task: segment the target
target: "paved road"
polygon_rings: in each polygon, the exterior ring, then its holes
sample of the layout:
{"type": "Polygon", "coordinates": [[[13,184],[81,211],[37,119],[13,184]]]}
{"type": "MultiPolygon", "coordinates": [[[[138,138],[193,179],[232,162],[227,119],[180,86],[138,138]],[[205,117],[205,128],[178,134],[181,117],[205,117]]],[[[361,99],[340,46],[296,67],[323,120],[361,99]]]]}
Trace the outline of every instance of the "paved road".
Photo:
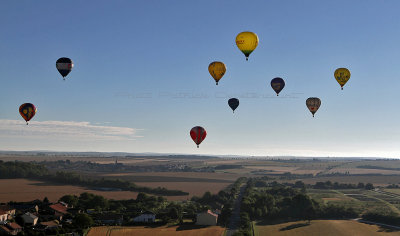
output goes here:
{"type": "Polygon", "coordinates": [[[227,232],[226,236],[231,236],[236,232],[239,227],[240,221],[240,207],[245,189],[247,185],[245,184],[241,186],[239,194],[235,201],[233,210],[231,218],[230,218],[227,232]]]}

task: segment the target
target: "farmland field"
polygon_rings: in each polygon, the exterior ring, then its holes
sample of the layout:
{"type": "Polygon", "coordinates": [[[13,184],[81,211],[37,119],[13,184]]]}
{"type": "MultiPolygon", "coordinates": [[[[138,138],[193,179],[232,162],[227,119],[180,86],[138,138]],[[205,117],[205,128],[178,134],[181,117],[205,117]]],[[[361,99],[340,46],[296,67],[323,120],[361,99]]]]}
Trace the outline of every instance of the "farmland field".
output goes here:
{"type": "Polygon", "coordinates": [[[35,181],[24,179],[0,179],[0,189],[4,190],[0,192],[0,202],[19,201],[31,201],[36,199],[43,200],[44,197],[46,197],[51,201],[56,201],[60,198],[65,195],[72,194],[79,195],[80,193],[87,192],[103,196],[110,199],[114,199],[118,200],[136,198],[137,194],[138,193],[126,191],[99,191],[88,189],[83,187],[67,185],[62,185],[50,184],[39,181],[35,181]]]}
{"type": "MultiPolygon", "coordinates": [[[[8,191],[0,191],[0,202],[19,201],[29,201],[37,199],[42,200],[45,196],[51,201],[56,201],[61,197],[68,194],[72,194],[79,195],[80,193],[87,192],[103,196],[109,199],[119,200],[136,198],[138,193],[127,191],[99,191],[78,186],[66,185],[60,185],[24,179],[0,179],[0,188],[8,191]]],[[[193,196],[202,196],[207,191],[215,193],[226,187],[229,183],[218,183],[196,182],[151,182],[147,183],[141,183],[141,185],[152,187],[156,187],[160,186],[172,189],[182,189],[183,191],[187,191],[191,194],[184,196],[165,196],[169,200],[185,200],[189,199],[193,196]]]]}
{"type": "Polygon", "coordinates": [[[386,195],[384,192],[379,192],[360,189],[349,189],[335,190],[313,189],[308,189],[307,192],[308,195],[315,200],[326,203],[330,203],[346,207],[351,207],[363,213],[367,211],[388,212],[392,212],[398,214],[400,213],[399,208],[400,201],[400,197],[386,195]]]}
{"type": "Polygon", "coordinates": [[[310,226],[303,221],[291,222],[281,224],[271,225],[256,225],[256,235],[261,236],[265,235],[284,236],[290,236],[294,235],[299,236],[318,236],[322,235],[327,236],[364,236],[385,235],[389,236],[396,235],[400,235],[400,231],[389,232],[393,230],[383,228],[375,225],[370,225],[354,221],[344,220],[316,220],[311,222],[310,226]]]}
{"type": "Polygon", "coordinates": [[[365,183],[372,183],[376,186],[385,186],[389,184],[395,183],[396,184],[400,183],[400,175],[390,175],[384,176],[386,175],[368,176],[353,176],[349,175],[351,176],[338,176],[320,177],[303,179],[302,181],[307,184],[314,184],[317,182],[325,182],[327,181],[343,183],[349,183],[356,184],[360,182],[365,183]]]}
{"type": "MultiPolygon", "coordinates": [[[[262,177],[267,176],[270,181],[287,182],[295,182],[300,180],[307,184],[313,184],[327,181],[343,183],[372,183],[376,186],[385,186],[400,183],[400,175],[382,175],[400,172],[392,167],[400,166],[400,160],[352,160],[330,159],[280,159],[242,158],[228,158],[193,156],[107,156],[103,154],[78,155],[74,154],[47,154],[37,153],[36,155],[30,154],[0,154],[0,161],[33,161],[46,164],[55,163],[49,167],[50,172],[63,171],[72,171],[90,179],[118,179],[131,182],[137,185],[153,188],[162,187],[172,190],[179,190],[190,193],[185,196],[166,196],[170,200],[186,200],[194,196],[202,196],[207,190],[214,194],[223,189],[240,177],[262,177]],[[380,175],[319,176],[314,176],[318,173],[335,173],[336,171],[369,174],[376,173],[380,175]],[[299,179],[283,178],[279,175],[287,172],[294,174],[311,174],[311,176],[299,177],[299,179]],[[65,164],[67,160],[71,163],[80,163],[80,170],[71,165],[62,170],[62,166],[58,165],[58,161],[65,164]],[[101,166],[96,169],[88,168],[96,165],[88,165],[84,163],[96,163],[106,166],[101,166]],[[114,169],[114,164],[117,160],[119,169],[114,169]],[[181,167],[188,167],[189,171],[182,171],[181,167]],[[391,168],[393,169],[374,169],[372,168],[391,168]],[[152,168],[139,169],[144,166],[152,168]],[[160,166],[173,168],[160,168],[160,166]]],[[[126,191],[97,191],[78,186],[50,184],[37,181],[9,179],[2,179],[0,183],[0,188],[12,190],[6,193],[0,193],[0,203],[12,200],[25,201],[36,199],[42,199],[46,196],[53,201],[66,194],[79,194],[85,191],[101,195],[107,198],[116,199],[126,199],[135,198],[138,193],[126,191]]],[[[343,195],[351,193],[331,191],[324,193],[318,191],[309,193],[313,198],[317,198],[326,203],[330,202],[348,206],[366,203],[376,203],[380,206],[387,207],[382,202],[364,194],[360,195],[343,195]]],[[[379,194],[378,198],[390,203],[399,208],[400,202],[379,194]]]]}
{"type": "Polygon", "coordinates": [[[221,227],[217,226],[204,227],[192,225],[184,225],[182,226],[171,226],[149,227],[140,226],[134,227],[108,227],[104,226],[100,227],[94,227],[89,231],[88,236],[134,236],[160,236],[158,235],[167,236],[203,236],[220,236],[224,233],[225,229],[221,227]]]}

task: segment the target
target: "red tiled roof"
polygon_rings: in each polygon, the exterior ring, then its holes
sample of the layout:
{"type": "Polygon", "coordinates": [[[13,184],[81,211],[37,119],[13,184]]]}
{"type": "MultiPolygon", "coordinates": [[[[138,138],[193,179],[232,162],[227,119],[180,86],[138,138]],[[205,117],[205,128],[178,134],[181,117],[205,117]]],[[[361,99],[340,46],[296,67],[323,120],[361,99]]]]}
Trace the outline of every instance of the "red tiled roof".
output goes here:
{"type": "Polygon", "coordinates": [[[53,220],[54,221],[41,222],[40,224],[42,225],[51,227],[52,226],[58,226],[59,225],[57,221],[53,220]]]}
{"type": "Polygon", "coordinates": [[[7,226],[15,230],[16,229],[21,229],[22,227],[16,223],[15,222],[11,222],[7,224],[7,226]]]}
{"type": "Polygon", "coordinates": [[[67,211],[67,207],[60,203],[58,203],[56,204],[50,205],[50,209],[51,208],[56,211],[61,213],[65,214],[69,213],[67,211]]]}

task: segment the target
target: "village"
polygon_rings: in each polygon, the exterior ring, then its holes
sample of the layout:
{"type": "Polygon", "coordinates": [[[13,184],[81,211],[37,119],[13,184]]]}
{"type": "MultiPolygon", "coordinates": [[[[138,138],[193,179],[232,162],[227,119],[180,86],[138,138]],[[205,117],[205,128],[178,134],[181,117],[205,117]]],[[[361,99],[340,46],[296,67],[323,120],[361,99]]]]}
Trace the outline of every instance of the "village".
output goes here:
{"type": "Polygon", "coordinates": [[[115,201],[106,199],[101,196],[88,193],[82,193],[79,197],[72,195],[67,195],[61,198],[58,202],[50,203],[46,198],[42,200],[36,200],[29,202],[11,202],[0,205],[0,235],[83,235],[87,233],[91,226],[140,225],[162,225],[173,222],[207,226],[215,226],[218,222],[218,215],[222,212],[219,210],[212,211],[204,205],[190,201],[186,202],[168,202],[165,198],[147,195],[142,193],[139,194],[136,200],[115,201]]]}

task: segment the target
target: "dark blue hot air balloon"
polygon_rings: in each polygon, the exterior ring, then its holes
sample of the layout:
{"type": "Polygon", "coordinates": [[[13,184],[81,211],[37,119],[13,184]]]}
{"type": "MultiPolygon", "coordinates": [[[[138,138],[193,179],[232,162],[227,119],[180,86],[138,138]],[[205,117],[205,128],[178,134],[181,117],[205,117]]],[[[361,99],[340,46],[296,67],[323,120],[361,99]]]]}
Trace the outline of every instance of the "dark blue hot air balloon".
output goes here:
{"type": "Polygon", "coordinates": [[[239,105],[239,100],[236,98],[232,98],[228,100],[228,104],[231,108],[233,111],[234,113],[234,111],[239,105]]]}
{"type": "Polygon", "coordinates": [[[63,77],[64,81],[65,79],[65,78],[71,71],[74,65],[71,59],[70,58],[62,57],[63,58],[59,58],[56,62],[56,67],[59,72],[63,77]]]}
{"type": "Polygon", "coordinates": [[[280,92],[281,92],[285,85],[285,83],[283,79],[279,77],[277,77],[271,80],[271,86],[273,90],[277,93],[277,95],[278,97],[280,92]]]}

